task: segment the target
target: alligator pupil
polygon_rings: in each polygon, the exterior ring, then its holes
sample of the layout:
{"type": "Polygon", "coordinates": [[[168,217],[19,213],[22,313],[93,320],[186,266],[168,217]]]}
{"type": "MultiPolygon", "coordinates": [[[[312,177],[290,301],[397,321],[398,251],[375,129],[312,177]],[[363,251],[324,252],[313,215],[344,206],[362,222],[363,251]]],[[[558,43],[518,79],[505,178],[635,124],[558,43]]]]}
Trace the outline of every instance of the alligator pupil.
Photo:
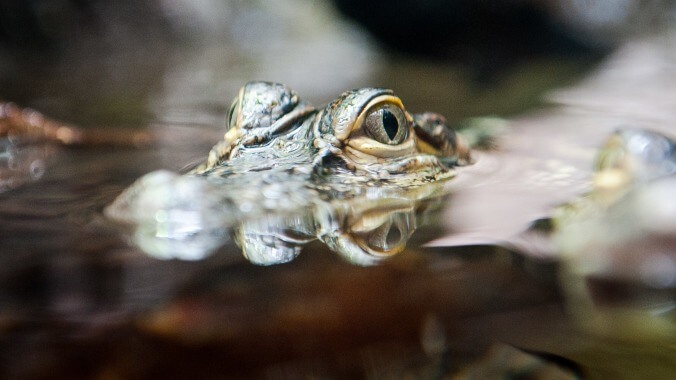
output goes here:
{"type": "Polygon", "coordinates": [[[397,134],[399,127],[398,121],[394,115],[390,111],[384,110],[382,118],[383,126],[387,135],[390,140],[393,140],[397,134]]]}

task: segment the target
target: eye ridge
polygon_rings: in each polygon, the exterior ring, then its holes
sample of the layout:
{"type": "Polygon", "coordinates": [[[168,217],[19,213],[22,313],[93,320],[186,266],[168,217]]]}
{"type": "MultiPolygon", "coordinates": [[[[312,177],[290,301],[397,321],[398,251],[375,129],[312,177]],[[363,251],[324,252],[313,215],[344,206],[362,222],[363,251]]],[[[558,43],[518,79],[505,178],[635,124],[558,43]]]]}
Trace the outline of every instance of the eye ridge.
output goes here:
{"type": "Polygon", "coordinates": [[[391,141],[396,137],[399,130],[399,125],[398,121],[396,117],[393,113],[386,109],[382,110],[382,121],[383,127],[390,141],[391,141]]]}

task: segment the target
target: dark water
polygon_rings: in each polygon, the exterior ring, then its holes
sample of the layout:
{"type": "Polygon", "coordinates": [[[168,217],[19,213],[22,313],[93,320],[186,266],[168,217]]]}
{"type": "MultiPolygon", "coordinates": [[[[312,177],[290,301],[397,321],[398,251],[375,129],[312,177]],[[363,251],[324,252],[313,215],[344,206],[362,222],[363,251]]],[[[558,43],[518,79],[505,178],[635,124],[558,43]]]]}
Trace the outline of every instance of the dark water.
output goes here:
{"type": "MultiPolygon", "coordinates": [[[[3,147],[12,161],[3,161],[3,179],[15,178],[0,195],[0,378],[371,378],[672,378],[676,372],[676,331],[674,327],[674,281],[655,286],[611,274],[588,272],[585,261],[561,255],[546,238],[523,233],[531,223],[551,214],[552,207],[570,201],[591,188],[591,166],[597,148],[614,128],[626,124],[674,135],[674,32],[630,39],[604,61],[541,59],[516,67],[490,86],[476,85],[462,69],[452,64],[387,56],[374,43],[317,6],[302,10],[302,23],[293,24],[288,11],[277,8],[258,10],[239,6],[224,38],[175,47],[158,44],[146,50],[103,51],[88,43],[52,63],[36,62],[24,69],[13,67],[2,96],[37,108],[51,116],[87,127],[117,127],[154,132],[159,142],[141,147],[83,146],[75,147],[7,141],[3,147]],[[233,242],[200,261],[156,260],[128,242],[123,232],[103,216],[103,209],[137,178],[158,168],[177,171],[203,158],[221,134],[220,123],[239,86],[252,78],[284,82],[318,105],[348,88],[377,85],[393,88],[411,111],[438,110],[453,120],[488,114],[510,115],[509,132],[494,151],[477,154],[478,160],[446,185],[450,197],[412,237],[406,250],[376,266],[354,266],[317,241],[309,243],[292,263],[259,267],[246,260],[233,242]],[[554,106],[528,112],[546,93],[554,106]],[[243,19],[266,26],[265,33],[237,22],[243,19]],[[264,12],[280,12],[271,25],[264,12]]],[[[666,244],[664,267],[673,266],[673,245],[666,244]]]]}
{"type": "MultiPolygon", "coordinates": [[[[487,328],[480,320],[495,312],[560,308],[552,264],[531,263],[510,253],[489,247],[458,250],[416,248],[432,231],[415,236],[409,249],[381,266],[364,268],[350,264],[318,243],[309,244],[293,263],[270,267],[257,267],[245,260],[236,246],[230,244],[203,261],[192,262],[155,260],[125,243],[120,232],[102,216],[102,209],[139,176],[162,165],[164,154],[159,149],[82,149],[58,149],[47,160],[45,175],[37,181],[4,193],[0,200],[2,241],[2,374],[9,378],[118,376],[123,378],[138,377],[205,375],[220,377],[282,374],[292,378],[306,373],[336,377],[361,377],[370,371],[396,374],[411,372],[434,373],[458,368],[490,347],[492,332],[476,341],[464,326],[487,328]],[[421,347],[421,339],[432,340],[428,352],[421,347]],[[446,363],[445,355],[462,356],[446,363]]],[[[178,162],[185,162],[191,155],[190,145],[172,149],[178,162]]]]}

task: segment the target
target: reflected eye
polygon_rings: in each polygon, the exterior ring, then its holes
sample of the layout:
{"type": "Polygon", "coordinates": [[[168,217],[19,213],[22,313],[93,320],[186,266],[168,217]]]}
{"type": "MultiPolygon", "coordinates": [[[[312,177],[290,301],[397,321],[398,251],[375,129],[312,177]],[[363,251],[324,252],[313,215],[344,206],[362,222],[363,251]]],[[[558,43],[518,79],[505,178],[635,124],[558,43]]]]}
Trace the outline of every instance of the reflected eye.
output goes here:
{"type": "Polygon", "coordinates": [[[395,105],[391,104],[386,104],[376,108],[367,115],[364,121],[363,128],[368,135],[375,140],[381,143],[391,145],[396,145],[401,143],[408,137],[408,125],[406,117],[403,110],[395,105]]]}
{"type": "Polygon", "coordinates": [[[406,244],[407,240],[404,234],[396,223],[386,223],[381,226],[370,233],[367,239],[368,246],[373,249],[383,252],[387,252],[398,248],[406,244]]]}

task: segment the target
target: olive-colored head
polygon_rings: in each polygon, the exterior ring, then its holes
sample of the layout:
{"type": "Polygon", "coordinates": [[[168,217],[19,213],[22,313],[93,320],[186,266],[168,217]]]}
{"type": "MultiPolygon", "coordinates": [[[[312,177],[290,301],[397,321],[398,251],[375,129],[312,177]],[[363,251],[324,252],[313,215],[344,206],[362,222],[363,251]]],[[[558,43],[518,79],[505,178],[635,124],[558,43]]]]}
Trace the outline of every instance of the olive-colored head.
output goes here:
{"type": "MultiPolygon", "coordinates": [[[[468,151],[460,146],[455,132],[447,126],[444,117],[431,113],[412,115],[406,111],[402,102],[390,89],[364,88],[346,92],[320,110],[316,110],[308,103],[299,99],[295,92],[280,84],[261,82],[250,82],[241,89],[231,108],[227,123],[229,128],[224,139],[212,149],[207,163],[195,171],[201,175],[221,165],[235,165],[238,158],[245,157],[248,165],[257,159],[269,161],[271,157],[282,158],[292,157],[295,165],[311,164],[315,172],[327,175],[340,175],[342,181],[350,177],[357,182],[371,182],[379,180],[395,180],[400,184],[414,184],[450,176],[449,165],[468,161],[468,151]]],[[[272,167],[274,163],[266,162],[264,167],[272,167]]]]}

